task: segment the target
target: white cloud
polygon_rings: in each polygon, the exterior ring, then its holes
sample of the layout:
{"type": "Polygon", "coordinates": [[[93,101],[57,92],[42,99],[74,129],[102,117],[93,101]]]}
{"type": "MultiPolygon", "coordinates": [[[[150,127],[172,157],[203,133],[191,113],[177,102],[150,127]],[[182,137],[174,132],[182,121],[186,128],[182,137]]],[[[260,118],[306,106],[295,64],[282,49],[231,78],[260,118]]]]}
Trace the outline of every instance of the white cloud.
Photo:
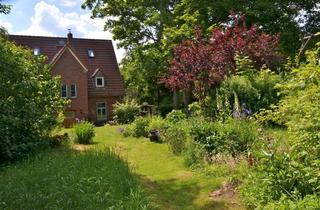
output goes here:
{"type": "Polygon", "coordinates": [[[6,30],[10,32],[11,30],[12,32],[13,25],[9,22],[4,21],[0,20],[0,26],[5,28],[6,30]]]}
{"type": "Polygon", "coordinates": [[[61,5],[67,7],[73,7],[77,5],[78,4],[77,0],[60,0],[61,5]]]}
{"type": "MultiPolygon", "coordinates": [[[[62,12],[58,7],[52,4],[47,3],[42,0],[35,5],[34,9],[35,13],[31,18],[31,24],[26,30],[19,31],[14,34],[34,35],[49,36],[66,36],[67,32],[67,29],[71,29],[73,34],[75,38],[79,37],[83,38],[102,39],[112,39],[112,33],[103,31],[104,25],[105,20],[101,19],[91,19],[89,14],[79,14],[75,12],[67,13],[62,12]]],[[[123,58],[124,54],[124,50],[117,50],[115,45],[115,48],[117,57],[119,62],[123,58]]]]}

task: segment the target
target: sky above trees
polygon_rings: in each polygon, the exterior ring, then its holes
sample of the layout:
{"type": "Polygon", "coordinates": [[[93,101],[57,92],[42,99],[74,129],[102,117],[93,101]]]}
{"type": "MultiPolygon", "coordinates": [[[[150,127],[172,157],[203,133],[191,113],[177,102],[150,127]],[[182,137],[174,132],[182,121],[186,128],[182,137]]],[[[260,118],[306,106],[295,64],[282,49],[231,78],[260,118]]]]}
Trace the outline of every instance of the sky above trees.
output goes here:
{"type": "MultiPolygon", "coordinates": [[[[91,12],[88,10],[81,9],[82,0],[30,0],[26,1],[12,0],[2,0],[1,2],[4,4],[12,5],[10,14],[6,15],[0,15],[0,25],[4,26],[11,34],[28,35],[53,36],[66,36],[68,28],[72,29],[75,38],[84,38],[107,39],[112,39],[112,33],[103,31],[105,20],[103,19],[90,19],[91,12]]],[[[122,58],[125,51],[121,49],[117,49],[114,42],[118,63],[122,58]]]]}

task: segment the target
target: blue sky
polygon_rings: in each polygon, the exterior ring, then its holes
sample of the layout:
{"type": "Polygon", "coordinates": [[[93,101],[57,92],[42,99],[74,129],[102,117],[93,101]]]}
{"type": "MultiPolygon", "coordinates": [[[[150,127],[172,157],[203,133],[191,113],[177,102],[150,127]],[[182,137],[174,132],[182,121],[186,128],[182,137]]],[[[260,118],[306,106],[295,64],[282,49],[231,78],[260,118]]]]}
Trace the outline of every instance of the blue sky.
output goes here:
{"type": "MultiPolygon", "coordinates": [[[[68,29],[70,28],[75,38],[111,39],[112,39],[112,33],[103,31],[105,19],[91,19],[90,16],[91,15],[90,11],[81,9],[81,5],[85,0],[2,0],[2,4],[9,4],[13,6],[10,14],[6,15],[0,14],[0,25],[4,26],[8,30],[10,34],[30,35],[51,36],[66,36],[68,29]]],[[[114,45],[118,61],[122,59],[124,53],[124,49],[117,49],[114,42],[114,45]]]]}

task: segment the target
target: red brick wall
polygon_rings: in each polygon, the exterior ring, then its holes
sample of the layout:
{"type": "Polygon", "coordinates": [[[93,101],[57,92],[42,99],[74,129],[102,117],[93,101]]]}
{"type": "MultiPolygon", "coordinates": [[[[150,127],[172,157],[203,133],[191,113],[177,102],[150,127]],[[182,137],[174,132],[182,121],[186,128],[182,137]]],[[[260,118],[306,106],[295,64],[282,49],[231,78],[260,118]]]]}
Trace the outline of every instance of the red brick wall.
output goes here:
{"type": "Polygon", "coordinates": [[[119,99],[119,97],[99,97],[95,98],[89,98],[89,113],[88,117],[90,121],[96,122],[97,120],[97,109],[96,104],[99,102],[103,102],[107,103],[107,120],[112,120],[113,114],[113,106],[119,99]]]}
{"type": "Polygon", "coordinates": [[[88,118],[88,96],[87,77],[87,73],[79,63],[73,56],[67,48],[66,50],[55,64],[52,70],[52,74],[53,76],[57,75],[61,75],[62,84],[67,84],[68,88],[68,98],[72,101],[66,108],[66,110],[72,110],[76,111],[76,117],[82,119],[88,118]],[[70,98],[70,88],[71,84],[76,84],[77,88],[77,98],[70,98]]]}

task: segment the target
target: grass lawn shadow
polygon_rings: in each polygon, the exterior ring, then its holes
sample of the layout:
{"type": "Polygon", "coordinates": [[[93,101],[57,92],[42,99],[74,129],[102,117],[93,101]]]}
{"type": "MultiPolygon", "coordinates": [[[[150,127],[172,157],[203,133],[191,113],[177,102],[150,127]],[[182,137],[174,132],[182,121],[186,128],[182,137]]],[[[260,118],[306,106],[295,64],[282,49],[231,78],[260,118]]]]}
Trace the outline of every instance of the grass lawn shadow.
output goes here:
{"type": "Polygon", "coordinates": [[[143,185],[146,186],[147,192],[151,200],[152,204],[152,209],[160,210],[164,209],[169,210],[193,210],[197,209],[201,210],[222,209],[228,209],[224,202],[220,201],[215,201],[205,202],[200,204],[196,202],[197,198],[201,192],[201,188],[196,182],[190,181],[185,181],[177,179],[173,179],[152,181],[148,177],[141,175],[137,175],[143,185]]]}

